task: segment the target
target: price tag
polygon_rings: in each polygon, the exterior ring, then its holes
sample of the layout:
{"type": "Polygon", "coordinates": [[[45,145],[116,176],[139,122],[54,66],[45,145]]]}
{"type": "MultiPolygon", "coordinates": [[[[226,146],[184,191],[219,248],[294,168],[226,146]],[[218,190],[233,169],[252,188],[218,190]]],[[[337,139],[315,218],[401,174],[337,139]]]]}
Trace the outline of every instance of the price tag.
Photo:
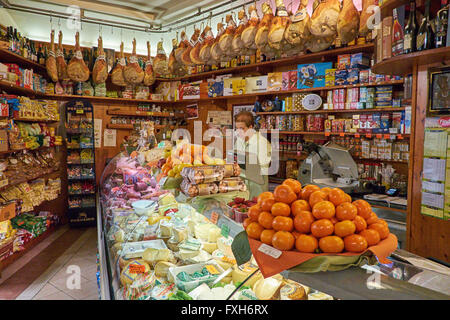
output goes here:
{"type": "Polygon", "coordinates": [[[377,138],[381,139],[382,137],[382,135],[380,134],[376,134],[376,138],[377,138]]]}
{"type": "Polygon", "coordinates": [[[330,132],[325,132],[325,136],[328,136],[326,137],[330,136],[330,132]]]}
{"type": "Polygon", "coordinates": [[[218,219],[218,215],[219,216],[217,212],[213,212],[211,213],[211,217],[210,219],[212,223],[217,224],[218,219]]]}
{"type": "Polygon", "coordinates": [[[221,232],[222,236],[225,236],[223,237],[227,238],[229,234],[229,226],[225,224],[223,224],[221,228],[221,232]]]}
{"type": "Polygon", "coordinates": [[[145,273],[145,267],[144,265],[130,264],[129,267],[129,272],[135,274],[140,274],[145,273]]]}
{"type": "Polygon", "coordinates": [[[149,116],[151,116],[155,113],[151,112],[147,112],[148,117],[149,116]]]}
{"type": "Polygon", "coordinates": [[[259,251],[276,259],[277,259],[281,256],[282,252],[282,251],[279,250],[265,244],[263,244],[258,248],[258,252],[259,251]]]}
{"type": "Polygon", "coordinates": [[[367,139],[368,138],[371,138],[372,136],[372,134],[366,134],[367,139]]]}
{"type": "Polygon", "coordinates": [[[384,139],[390,139],[390,135],[388,134],[384,134],[384,139]]]}
{"type": "Polygon", "coordinates": [[[218,274],[220,273],[214,265],[206,265],[205,267],[208,271],[209,272],[212,274],[218,274]]]}
{"type": "Polygon", "coordinates": [[[356,133],[355,136],[355,138],[360,138],[360,134],[358,133],[356,133]]]}
{"type": "Polygon", "coordinates": [[[345,134],[341,132],[339,135],[339,136],[344,137],[345,135],[345,134]]]}
{"type": "Polygon", "coordinates": [[[76,114],[83,114],[84,112],[84,110],[82,109],[77,109],[76,112],[76,114]]]}
{"type": "Polygon", "coordinates": [[[398,134],[397,137],[397,139],[402,140],[403,138],[404,137],[400,134],[398,134]]]}

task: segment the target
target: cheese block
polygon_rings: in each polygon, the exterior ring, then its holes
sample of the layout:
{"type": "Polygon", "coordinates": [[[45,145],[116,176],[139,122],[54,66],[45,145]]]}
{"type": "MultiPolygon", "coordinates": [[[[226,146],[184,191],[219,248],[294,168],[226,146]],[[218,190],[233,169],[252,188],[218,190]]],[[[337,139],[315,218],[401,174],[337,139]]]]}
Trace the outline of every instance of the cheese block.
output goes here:
{"type": "Polygon", "coordinates": [[[215,225],[211,223],[199,223],[195,225],[194,230],[195,237],[200,240],[206,241],[209,242],[215,242],[220,236],[221,230],[215,225]]]}
{"type": "Polygon", "coordinates": [[[160,223],[158,233],[158,237],[161,238],[168,238],[172,236],[173,224],[166,220],[161,220],[160,223]]]}
{"type": "Polygon", "coordinates": [[[178,247],[181,249],[195,251],[199,251],[202,245],[201,241],[197,239],[193,238],[190,238],[180,243],[178,247]]]}
{"type": "Polygon", "coordinates": [[[214,227],[209,230],[207,241],[208,242],[212,243],[213,242],[217,242],[217,241],[221,236],[221,229],[217,227],[214,224],[214,227]]]}
{"type": "Polygon", "coordinates": [[[207,262],[207,261],[211,260],[211,255],[207,252],[203,250],[200,250],[198,255],[194,256],[196,257],[189,258],[188,257],[187,262],[194,264],[207,262]]]}
{"type": "Polygon", "coordinates": [[[312,293],[308,294],[308,300],[333,300],[333,297],[327,294],[320,292],[314,292],[316,293],[312,293]]]}
{"type": "Polygon", "coordinates": [[[225,270],[226,270],[236,264],[236,260],[235,259],[231,259],[224,255],[224,254],[221,250],[217,249],[212,254],[213,259],[225,270]]]}
{"type": "Polygon", "coordinates": [[[173,194],[169,192],[164,194],[159,197],[158,202],[159,206],[164,206],[173,204],[177,204],[177,202],[174,195],[173,194]]]}
{"type": "Polygon", "coordinates": [[[217,242],[200,242],[202,243],[202,247],[201,248],[210,254],[212,254],[216,249],[217,251],[218,245],[217,247],[217,242]]]}
{"type": "Polygon", "coordinates": [[[137,260],[131,260],[125,267],[122,271],[120,276],[120,280],[123,285],[131,285],[138,275],[144,273],[149,272],[151,269],[148,263],[141,259],[137,260]]]}
{"type": "Polygon", "coordinates": [[[168,261],[173,260],[172,253],[169,249],[166,248],[162,249],[149,248],[144,251],[143,256],[143,260],[144,260],[149,263],[153,264],[159,261],[168,261]]]}
{"type": "Polygon", "coordinates": [[[142,258],[145,250],[149,248],[166,248],[165,244],[162,240],[158,239],[156,240],[152,240],[133,242],[124,243],[121,250],[120,255],[127,259],[134,258],[142,258]]]}
{"type": "Polygon", "coordinates": [[[172,236],[170,240],[172,242],[176,242],[178,243],[183,241],[187,239],[188,237],[188,232],[187,228],[173,228],[172,231],[172,236]]]}
{"type": "Polygon", "coordinates": [[[168,269],[171,267],[175,267],[176,265],[172,263],[165,261],[160,261],[155,265],[154,269],[155,275],[159,277],[167,277],[168,269]]]}
{"type": "Polygon", "coordinates": [[[200,250],[193,251],[193,250],[180,249],[177,253],[176,251],[176,257],[183,261],[185,261],[196,256],[200,253],[200,250]]]}
{"type": "Polygon", "coordinates": [[[259,300],[276,300],[279,298],[280,294],[280,289],[282,284],[282,280],[275,278],[277,277],[268,277],[270,278],[263,279],[259,279],[253,286],[253,290],[255,294],[259,300]]]}
{"type": "Polygon", "coordinates": [[[307,296],[304,289],[300,284],[293,282],[289,282],[287,283],[281,287],[280,292],[280,300],[307,300],[307,296]]]}
{"type": "MultiPolygon", "coordinates": [[[[255,267],[249,263],[247,263],[241,266],[234,265],[233,268],[232,274],[232,279],[233,283],[240,282],[242,282],[251,274],[258,268],[256,267],[255,267]]],[[[261,272],[259,271],[249,279],[249,280],[243,285],[252,287],[258,280],[263,278],[261,272]]]]}
{"type": "Polygon", "coordinates": [[[169,239],[166,244],[169,249],[174,252],[180,251],[179,250],[179,243],[173,242],[172,243],[169,239]]]}
{"type": "Polygon", "coordinates": [[[231,245],[233,241],[233,238],[231,237],[226,237],[228,238],[222,237],[220,237],[217,241],[218,249],[224,253],[224,255],[231,259],[235,259],[231,248],[231,245]]]}

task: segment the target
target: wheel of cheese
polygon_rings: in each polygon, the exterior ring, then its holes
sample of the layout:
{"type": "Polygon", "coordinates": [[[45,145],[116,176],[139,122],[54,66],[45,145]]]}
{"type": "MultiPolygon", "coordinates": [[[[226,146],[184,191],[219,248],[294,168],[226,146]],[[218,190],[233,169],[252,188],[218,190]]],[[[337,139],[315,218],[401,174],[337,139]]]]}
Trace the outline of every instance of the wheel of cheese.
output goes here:
{"type": "Polygon", "coordinates": [[[122,271],[121,273],[120,280],[123,285],[129,285],[133,283],[133,282],[139,274],[149,272],[151,269],[149,265],[143,260],[141,259],[137,260],[133,259],[128,263],[122,271]]]}

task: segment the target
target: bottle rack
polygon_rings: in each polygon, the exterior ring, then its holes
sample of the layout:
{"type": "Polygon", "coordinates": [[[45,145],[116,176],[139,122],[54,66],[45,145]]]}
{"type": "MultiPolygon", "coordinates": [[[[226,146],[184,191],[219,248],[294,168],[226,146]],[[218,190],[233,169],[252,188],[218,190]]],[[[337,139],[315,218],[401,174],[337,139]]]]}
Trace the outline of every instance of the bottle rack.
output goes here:
{"type": "Polygon", "coordinates": [[[67,148],[68,156],[67,161],[68,197],[69,223],[72,227],[87,227],[96,225],[96,186],[95,163],[94,125],[93,106],[86,100],[73,100],[66,104],[66,130],[67,148]]]}

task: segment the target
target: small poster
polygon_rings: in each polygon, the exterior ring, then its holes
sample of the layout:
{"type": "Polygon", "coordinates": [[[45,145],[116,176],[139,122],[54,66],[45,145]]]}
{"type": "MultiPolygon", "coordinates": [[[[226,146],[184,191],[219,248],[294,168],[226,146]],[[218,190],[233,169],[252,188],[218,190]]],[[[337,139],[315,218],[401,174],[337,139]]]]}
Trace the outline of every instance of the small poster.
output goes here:
{"type": "Polygon", "coordinates": [[[192,104],[194,105],[190,105],[186,106],[186,112],[187,116],[185,117],[189,120],[196,119],[198,118],[198,105],[196,104],[192,104]]]}
{"type": "Polygon", "coordinates": [[[101,144],[102,136],[101,138],[102,126],[102,119],[94,119],[94,134],[95,144],[95,148],[101,148],[101,144]]]}
{"type": "Polygon", "coordinates": [[[104,147],[116,147],[116,130],[114,129],[105,129],[104,134],[104,147]]]}

